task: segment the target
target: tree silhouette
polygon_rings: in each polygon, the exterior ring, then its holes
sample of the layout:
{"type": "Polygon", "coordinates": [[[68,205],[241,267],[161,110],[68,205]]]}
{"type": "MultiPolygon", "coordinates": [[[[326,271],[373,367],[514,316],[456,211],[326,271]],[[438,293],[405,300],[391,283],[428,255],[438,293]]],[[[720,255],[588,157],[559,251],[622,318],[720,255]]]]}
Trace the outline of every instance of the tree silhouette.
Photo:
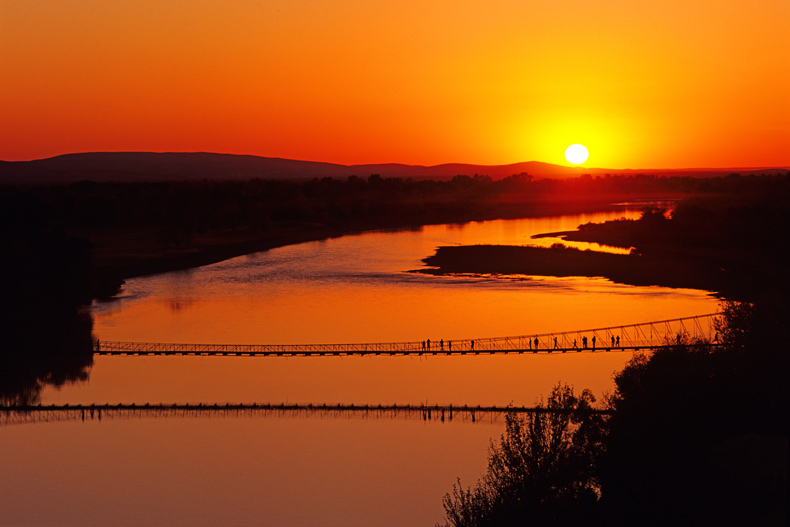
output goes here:
{"type": "Polygon", "coordinates": [[[489,451],[488,472],[475,487],[464,489],[459,481],[453,488],[452,494],[445,495],[443,502],[446,513],[446,526],[458,527],[512,525],[523,524],[528,521],[537,524],[568,525],[591,521],[599,495],[599,484],[596,474],[596,459],[601,455],[603,426],[602,416],[590,410],[595,398],[587,389],[577,398],[568,385],[557,385],[550,394],[547,405],[539,404],[539,410],[520,417],[514,413],[506,415],[506,432],[497,444],[492,444],[489,451]]]}
{"type": "Polygon", "coordinates": [[[766,302],[757,304],[725,303],[722,317],[717,327],[722,348],[715,348],[706,343],[683,341],[669,348],[655,351],[651,356],[636,355],[615,378],[616,391],[610,402],[613,413],[608,422],[605,457],[600,462],[602,508],[610,525],[766,525],[785,524],[782,517],[787,501],[787,434],[788,396],[785,388],[788,365],[786,347],[782,345],[782,329],[788,326],[787,308],[780,302],[766,302]]]}

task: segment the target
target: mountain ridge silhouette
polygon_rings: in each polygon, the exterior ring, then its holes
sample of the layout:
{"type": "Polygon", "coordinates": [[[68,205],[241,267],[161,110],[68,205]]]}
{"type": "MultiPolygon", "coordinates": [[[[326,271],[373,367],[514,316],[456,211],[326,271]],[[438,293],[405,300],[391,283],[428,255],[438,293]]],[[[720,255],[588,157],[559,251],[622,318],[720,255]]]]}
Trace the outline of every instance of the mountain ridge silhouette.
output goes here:
{"type": "Polygon", "coordinates": [[[482,165],[462,163],[448,163],[430,166],[389,163],[345,165],[332,163],[250,155],[196,152],[86,152],[65,154],[48,158],[28,161],[0,161],[0,183],[66,183],[84,180],[125,182],[136,181],[196,180],[207,179],[220,180],[277,179],[298,180],[327,177],[346,178],[353,175],[364,178],[376,173],[382,177],[397,177],[421,179],[449,179],[457,175],[486,175],[498,180],[515,174],[527,173],[538,178],[576,177],[585,174],[598,175],[611,174],[626,175],[641,174],[704,177],[722,176],[735,172],[743,174],[787,170],[789,167],[747,168],[630,169],[614,169],[566,166],[536,161],[523,162],[501,165],[482,165]]]}

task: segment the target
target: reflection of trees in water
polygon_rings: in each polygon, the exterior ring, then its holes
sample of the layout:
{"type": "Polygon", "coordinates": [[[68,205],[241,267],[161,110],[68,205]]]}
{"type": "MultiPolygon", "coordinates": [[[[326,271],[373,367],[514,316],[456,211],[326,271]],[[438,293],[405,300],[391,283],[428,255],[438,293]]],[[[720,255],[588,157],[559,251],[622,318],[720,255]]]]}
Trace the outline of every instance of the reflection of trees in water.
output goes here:
{"type": "Polygon", "coordinates": [[[0,404],[31,404],[39,402],[42,389],[48,385],[59,387],[67,383],[87,380],[93,363],[92,332],[93,318],[88,314],[81,314],[66,322],[58,321],[37,320],[36,327],[22,328],[18,326],[0,345],[0,404]]]}
{"type": "MultiPolygon", "coordinates": [[[[279,418],[354,419],[370,420],[377,419],[399,419],[429,422],[473,424],[477,423],[494,424],[508,416],[516,418],[543,411],[539,408],[504,406],[473,406],[392,404],[364,405],[346,404],[242,403],[238,404],[202,403],[179,403],[106,404],[56,404],[20,405],[0,407],[0,425],[65,421],[98,421],[118,419],[147,419],[162,418],[166,419],[247,418],[252,419],[279,418]]],[[[603,412],[592,412],[599,415],[603,412]]]]}

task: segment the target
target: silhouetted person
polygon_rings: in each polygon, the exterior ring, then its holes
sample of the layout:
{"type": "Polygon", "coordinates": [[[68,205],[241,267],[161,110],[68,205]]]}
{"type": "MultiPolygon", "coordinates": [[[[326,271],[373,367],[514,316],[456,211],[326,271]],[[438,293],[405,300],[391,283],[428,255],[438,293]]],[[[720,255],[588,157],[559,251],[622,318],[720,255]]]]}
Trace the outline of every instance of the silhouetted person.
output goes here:
{"type": "Polygon", "coordinates": [[[448,350],[451,351],[452,351],[452,341],[448,341],[448,350]]]}
{"type": "Polygon", "coordinates": [[[472,351],[474,351],[474,347],[475,341],[473,340],[471,340],[470,349],[472,351]]]}
{"type": "Polygon", "coordinates": [[[619,334],[616,338],[616,345],[619,349],[620,345],[620,339],[619,334]]]}
{"type": "Polygon", "coordinates": [[[535,345],[535,349],[538,349],[539,345],[539,339],[536,337],[534,341],[535,345]]]}
{"type": "Polygon", "coordinates": [[[585,350],[587,347],[587,338],[585,335],[582,339],[583,347],[585,350]]]}
{"type": "Polygon", "coordinates": [[[676,337],[677,344],[680,345],[681,343],[681,335],[678,333],[676,337]]]}
{"type": "Polygon", "coordinates": [[[100,341],[98,338],[96,341],[96,352],[99,353],[100,351],[100,341]]]}
{"type": "Polygon", "coordinates": [[[615,337],[613,334],[611,337],[611,346],[614,347],[615,345],[615,337]]]}
{"type": "Polygon", "coordinates": [[[558,347],[558,338],[556,337],[554,337],[554,348],[557,349],[558,347]]]}
{"type": "Polygon", "coordinates": [[[530,339],[528,339],[529,345],[529,349],[532,349],[532,340],[530,339]]]}
{"type": "Polygon", "coordinates": [[[577,339],[574,339],[573,346],[574,349],[577,348],[577,339]]]}
{"type": "Polygon", "coordinates": [[[425,351],[426,351],[426,342],[424,339],[422,342],[422,350],[425,351]]]}
{"type": "Polygon", "coordinates": [[[444,342],[442,338],[440,341],[440,350],[443,351],[444,349],[444,342]]]}
{"type": "Polygon", "coordinates": [[[596,341],[596,336],[593,336],[592,339],[592,347],[593,351],[595,349],[596,341]]]}
{"type": "Polygon", "coordinates": [[[431,343],[430,339],[427,339],[427,348],[425,349],[430,350],[431,343]]]}

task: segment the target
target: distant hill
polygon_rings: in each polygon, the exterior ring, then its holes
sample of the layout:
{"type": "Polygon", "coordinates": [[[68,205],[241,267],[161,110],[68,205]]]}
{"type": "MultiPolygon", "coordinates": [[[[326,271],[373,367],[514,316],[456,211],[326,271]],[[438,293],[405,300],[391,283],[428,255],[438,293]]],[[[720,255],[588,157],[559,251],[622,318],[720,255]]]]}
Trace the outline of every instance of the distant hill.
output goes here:
{"type": "Polygon", "coordinates": [[[733,172],[744,174],[783,171],[789,167],[767,168],[756,168],[658,170],[610,169],[563,166],[534,161],[503,165],[446,164],[431,166],[393,164],[347,165],[256,156],[210,153],[97,152],[68,154],[45,159],[29,161],[0,161],[0,183],[66,183],[84,180],[125,182],[140,181],[207,179],[224,180],[240,180],[256,178],[301,180],[317,177],[345,178],[354,175],[365,178],[372,174],[390,177],[448,179],[458,175],[487,175],[495,179],[526,173],[536,177],[565,177],[582,175],[623,174],[684,175],[707,177],[726,175],[733,172]]]}

